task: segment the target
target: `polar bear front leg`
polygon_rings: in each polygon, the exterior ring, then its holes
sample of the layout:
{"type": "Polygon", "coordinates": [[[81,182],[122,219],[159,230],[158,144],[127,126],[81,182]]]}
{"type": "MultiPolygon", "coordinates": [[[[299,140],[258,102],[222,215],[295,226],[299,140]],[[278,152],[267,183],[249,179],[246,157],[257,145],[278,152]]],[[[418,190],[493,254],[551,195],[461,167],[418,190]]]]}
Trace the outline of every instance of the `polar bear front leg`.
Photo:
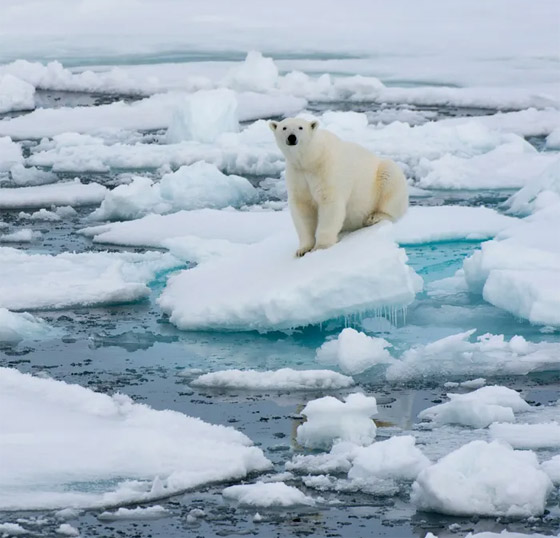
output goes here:
{"type": "Polygon", "coordinates": [[[315,245],[315,233],[317,225],[317,209],[310,201],[298,199],[295,199],[290,205],[292,217],[299,239],[299,247],[296,253],[296,257],[301,257],[312,250],[315,245]]]}
{"type": "Polygon", "coordinates": [[[346,212],[344,203],[339,201],[333,202],[325,202],[320,204],[318,208],[318,221],[314,251],[315,250],[328,248],[333,245],[338,241],[338,236],[343,226],[346,212]]]}

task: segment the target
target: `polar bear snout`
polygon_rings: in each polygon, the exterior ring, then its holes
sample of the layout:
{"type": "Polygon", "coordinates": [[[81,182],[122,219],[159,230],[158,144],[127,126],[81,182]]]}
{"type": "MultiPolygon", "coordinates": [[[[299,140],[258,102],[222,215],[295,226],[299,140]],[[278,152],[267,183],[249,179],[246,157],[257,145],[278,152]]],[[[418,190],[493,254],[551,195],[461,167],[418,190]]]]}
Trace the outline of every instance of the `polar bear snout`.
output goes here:
{"type": "Polygon", "coordinates": [[[286,139],[286,144],[290,146],[292,146],[296,145],[298,141],[296,135],[292,133],[286,139]]]}

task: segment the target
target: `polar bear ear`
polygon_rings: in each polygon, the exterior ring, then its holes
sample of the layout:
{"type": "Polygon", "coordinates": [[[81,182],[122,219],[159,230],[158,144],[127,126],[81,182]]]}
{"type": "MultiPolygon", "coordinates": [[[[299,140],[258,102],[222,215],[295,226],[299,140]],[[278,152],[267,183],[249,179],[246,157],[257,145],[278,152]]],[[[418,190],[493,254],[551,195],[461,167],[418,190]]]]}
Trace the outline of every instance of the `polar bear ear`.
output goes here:
{"type": "Polygon", "coordinates": [[[274,121],[270,121],[268,124],[271,130],[274,131],[277,129],[278,123],[274,121]]]}
{"type": "Polygon", "coordinates": [[[310,122],[310,126],[312,131],[316,129],[318,127],[319,123],[316,119],[315,121],[310,122]]]}

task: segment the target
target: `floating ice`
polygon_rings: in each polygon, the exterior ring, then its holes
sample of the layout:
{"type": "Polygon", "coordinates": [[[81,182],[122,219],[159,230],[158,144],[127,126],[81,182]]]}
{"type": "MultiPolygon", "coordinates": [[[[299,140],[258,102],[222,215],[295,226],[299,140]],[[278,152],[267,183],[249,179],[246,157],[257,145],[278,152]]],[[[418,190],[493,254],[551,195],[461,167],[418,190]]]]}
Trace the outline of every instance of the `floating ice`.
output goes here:
{"type": "Polygon", "coordinates": [[[21,147],[18,143],[12,141],[11,137],[4,137],[0,136],[0,172],[9,170],[11,168],[15,165],[21,164],[23,161],[23,157],[21,147]]]}
{"type": "Polygon", "coordinates": [[[346,473],[351,469],[353,459],[360,446],[352,442],[344,441],[338,441],[333,443],[330,452],[313,455],[304,455],[298,454],[294,455],[291,461],[286,462],[285,466],[287,470],[302,473],[320,474],[327,473],[346,473]]]}
{"type": "Polygon", "coordinates": [[[296,370],[288,368],[272,371],[240,370],[227,370],[209,373],[198,377],[191,382],[191,386],[226,388],[230,388],[250,390],[321,390],[345,388],[354,385],[352,378],[329,370],[296,370]]]}
{"type": "Polygon", "coordinates": [[[560,127],[558,127],[552,131],[548,136],[546,140],[546,146],[548,149],[559,150],[560,148],[560,127]]]}
{"type": "Polygon", "coordinates": [[[0,247],[0,306],[15,310],[63,308],[77,306],[126,303],[144,298],[150,293],[147,285],[158,272],[167,270],[180,265],[179,261],[170,255],[152,252],[142,254],[97,252],[93,253],[64,253],[54,256],[43,254],[33,254],[7,247],[0,247]]]}
{"type": "Polygon", "coordinates": [[[232,68],[222,82],[227,86],[243,91],[267,91],[276,86],[278,79],[278,69],[272,58],[265,58],[259,51],[250,51],[247,55],[244,62],[232,68]]]}
{"type": "Polygon", "coordinates": [[[233,91],[224,89],[200,91],[186,97],[182,105],[179,105],[173,114],[166,136],[167,143],[175,143],[185,140],[192,140],[207,143],[213,143],[223,132],[236,132],[240,129],[237,114],[238,103],[233,91]]]}
{"type": "Polygon", "coordinates": [[[10,173],[12,181],[15,185],[20,187],[46,184],[55,182],[57,178],[56,174],[48,171],[40,170],[34,167],[24,167],[22,163],[14,165],[10,170],[10,173]]]}
{"type": "Polygon", "coordinates": [[[472,392],[464,394],[448,394],[450,401],[426,409],[419,413],[418,418],[431,420],[438,424],[458,424],[475,428],[484,428],[495,422],[511,422],[515,421],[514,412],[528,411],[530,407],[516,391],[503,386],[486,386],[472,392]]]}
{"type": "Polygon", "coordinates": [[[311,497],[307,496],[295,487],[289,486],[282,482],[272,482],[270,483],[258,482],[253,484],[237,485],[226,488],[222,491],[222,495],[227,499],[233,501],[242,506],[253,506],[261,508],[280,507],[286,507],[306,505],[314,505],[315,501],[311,497]]]}
{"type": "Polygon", "coordinates": [[[406,265],[407,255],[391,241],[383,230],[373,227],[350,234],[329,249],[314,252],[300,259],[293,257],[297,242],[294,234],[283,234],[249,246],[234,254],[209,261],[171,277],[158,302],[173,324],[184,330],[210,329],[215,330],[284,330],[382,308],[397,309],[407,306],[421,287],[421,279],[406,265]]]}
{"type": "Polygon", "coordinates": [[[36,221],[47,221],[56,222],[62,220],[61,216],[55,212],[44,209],[40,210],[30,214],[22,211],[17,215],[20,219],[36,221]]]}
{"type": "Polygon", "coordinates": [[[348,473],[348,479],[363,482],[367,482],[374,478],[388,478],[396,480],[415,480],[418,473],[430,465],[430,461],[415,445],[415,438],[411,436],[394,436],[387,440],[373,443],[369,446],[361,447],[355,452],[351,468],[348,473]]]}
{"type": "Polygon", "coordinates": [[[490,426],[489,431],[492,438],[506,442],[514,448],[521,449],[529,449],[556,448],[560,447],[560,425],[556,422],[549,423],[529,424],[509,424],[495,423],[490,426]]]}
{"type": "Polygon", "coordinates": [[[473,441],[452,452],[433,465],[420,472],[412,490],[412,500],[420,510],[433,511],[449,515],[466,516],[470,515],[525,517],[540,515],[544,512],[547,497],[552,489],[552,483],[546,474],[540,469],[536,455],[531,452],[515,451],[509,446],[495,442],[473,441]]]}
{"type": "Polygon", "coordinates": [[[62,523],[55,531],[56,533],[65,536],[75,537],[79,537],[80,533],[78,529],[67,523],[62,523]]]}
{"type": "Polygon", "coordinates": [[[0,469],[0,509],[5,510],[106,507],[155,499],[212,482],[242,478],[250,472],[266,470],[270,465],[260,449],[253,447],[246,436],[228,427],[211,425],[174,411],[157,411],[143,404],[137,404],[125,395],[108,396],[82,387],[53,380],[36,378],[13,369],[0,368],[0,421],[3,434],[2,449],[3,464],[0,469]]]}
{"type": "Polygon", "coordinates": [[[28,531],[23,527],[17,523],[0,523],[0,532],[2,533],[2,537],[18,536],[28,534],[28,531]]]}
{"type": "Polygon", "coordinates": [[[546,461],[541,464],[541,468],[547,473],[549,477],[555,485],[560,485],[560,455],[557,455],[550,459],[551,460],[546,461]]]}
{"type": "Polygon", "coordinates": [[[345,397],[343,402],[336,398],[329,396],[310,401],[301,412],[308,419],[297,430],[297,440],[303,447],[328,449],[337,441],[349,441],[356,444],[363,445],[370,444],[376,437],[376,426],[371,417],[377,413],[376,399],[359,393],[354,393],[345,397]]]}
{"type": "Polygon", "coordinates": [[[42,234],[39,232],[35,232],[31,229],[20,229],[11,233],[0,235],[0,242],[7,243],[22,243],[31,242],[35,240],[40,238],[42,234]]]}
{"type": "Polygon", "coordinates": [[[346,328],[340,333],[336,339],[325,342],[316,352],[316,357],[319,362],[325,364],[337,364],[344,373],[353,374],[358,374],[378,364],[382,364],[391,363],[393,360],[389,352],[386,348],[392,345],[382,338],[371,337],[363,333],[351,328],[346,328]]]}
{"type": "Polygon", "coordinates": [[[45,321],[28,313],[18,313],[12,312],[4,308],[0,308],[0,342],[16,343],[22,340],[33,340],[40,339],[55,333],[55,331],[49,327],[45,321]]]}
{"type": "Polygon", "coordinates": [[[399,361],[389,366],[386,372],[386,379],[394,382],[433,378],[446,378],[452,376],[493,375],[523,375],[535,371],[559,370],[560,366],[560,345],[556,343],[532,343],[519,336],[512,337],[509,342],[501,335],[486,334],[478,337],[476,342],[469,342],[469,337],[474,334],[475,330],[455,334],[425,345],[416,346],[404,352],[399,361]]]}
{"type": "Polygon", "coordinates": [[[101,202],[104,198],[107,192],[106,188],[96,183],[82,184],[79,179],[75,179],[74,181],[35,186],[15,188],[6,188],[0,189],[0,208],[6,209],[9,208],[32,208],[49,207],[52,205],[69,205],[74,206],[95,204],[101,202]]]}
{"type": "Polygon", "coordinates": [[[34,99],[35,89],[32,85],[10,74],[0,75],[0,114],[13,111],[27,110],[31,110],[35,108],[35,103],[34,99]]]}
{"type": "Polygon", "coordinates": [[[222,208],[230,206],[239,206],[256,200],[256,190],[247,179],[234,175],[226,176],[213,165],[201,161],[189,166],[183,166],[175,172],[165,174],[159,182],[155,183],[147,177],[136,177],[129,185],[121,185],[108,192],[99,209],[92,214],[92,218],[113,220],[134,219],[152,213],[168,213],[173,211],[206,208],[222,208]]]}
{"type": "Polygon", "coordinates": [[[158,519],[169,515],[169,510],[168,510],[160,505],[152,505],[154,506],[143,507],[139,506],[132,509],[121,507],[114,512],[109,512],[107,511],[103,512],[97,516],[99,520],[104,521],[136,520],[158,519]]]}

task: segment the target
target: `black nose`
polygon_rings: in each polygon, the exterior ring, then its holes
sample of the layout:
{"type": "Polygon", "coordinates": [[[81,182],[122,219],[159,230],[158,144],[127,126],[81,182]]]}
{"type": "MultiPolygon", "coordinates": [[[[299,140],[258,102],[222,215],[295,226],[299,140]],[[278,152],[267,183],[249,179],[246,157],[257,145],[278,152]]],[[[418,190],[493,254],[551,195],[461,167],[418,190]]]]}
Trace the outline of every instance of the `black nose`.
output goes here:
{"type": "Polygon", "coordinates": [[[292,134],[290,134],[287,138],[287,144],[290,145],[296,145],[297,143],[297,139],[296,135],[292,134]]]}

